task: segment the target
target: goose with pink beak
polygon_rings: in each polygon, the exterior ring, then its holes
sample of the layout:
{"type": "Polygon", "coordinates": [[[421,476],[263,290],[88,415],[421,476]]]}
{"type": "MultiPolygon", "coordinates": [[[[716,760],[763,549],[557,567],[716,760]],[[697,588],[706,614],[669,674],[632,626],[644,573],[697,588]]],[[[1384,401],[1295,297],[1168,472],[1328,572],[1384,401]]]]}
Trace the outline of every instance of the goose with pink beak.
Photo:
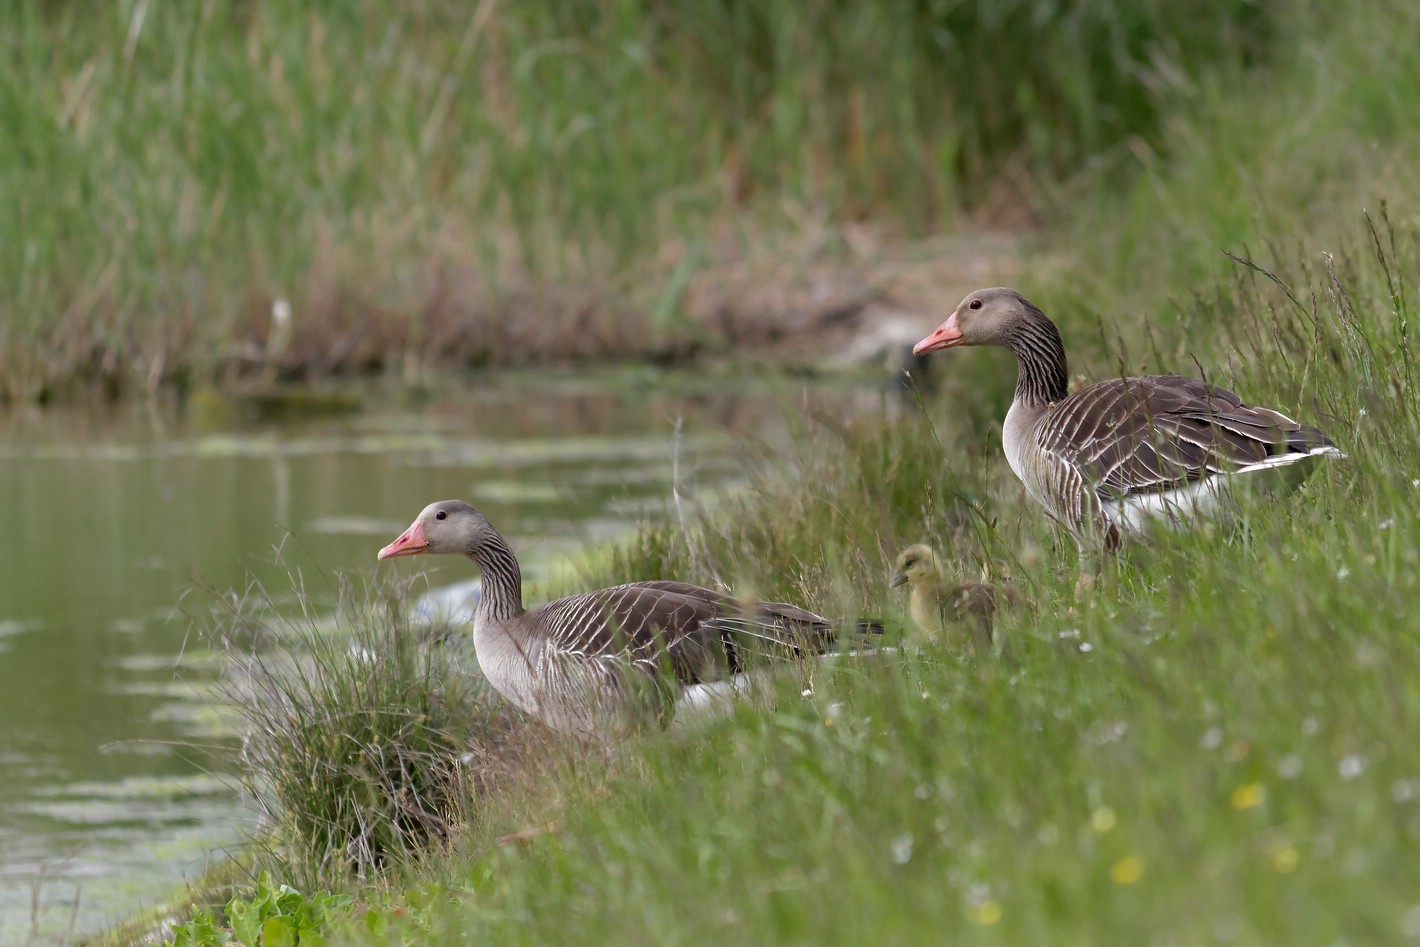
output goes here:
{"type": "Polygon", "coordinates": [[[1160,521],[1177,528],[1194,521],[1199,513],[1219,511],[1231,520],[1239,484],[1279,491],[1292,490],[1326,460],[1346,457],[1327,435],[1274,409],[1247,405],[1233,392],[1191,376],[1151,375],[1107,379],[1070,392],[1064,344],[1056,324],[1015,289],[995,287],[969,293],[936,330],[913,347],[916,355],[961,346],[993,346],[1008,349],[1018,362],[1015,395],[1003,425],[1003,448],[1009,465],[1034,500],[1075,535],[1080,545],[1116,549],[1123,535],[1142,535],[1160,521]]]}
{"type": "Polygon", "coordinates": [[[792,604],[738,598],[726,592],[671,580],[635,582],[573,595],[528,610],[523,603],[521,570],[511,546],[480,511],[460,499],[430,503],[396,539],[378,551],[378,560],[419,555],[449,555],[469,558],[481,573],[481,593],[474,619],[473,638],[479,666],[490,685],[516,706],[555,730],[584,737],[604,737],[620,732],[648,715],[669,724],[677,700],[688,689],[704,684],[734,681],[775,658],[804,658],[850,646],[861,634],[882,632],[871,622],[843,625],[792,604]]]}

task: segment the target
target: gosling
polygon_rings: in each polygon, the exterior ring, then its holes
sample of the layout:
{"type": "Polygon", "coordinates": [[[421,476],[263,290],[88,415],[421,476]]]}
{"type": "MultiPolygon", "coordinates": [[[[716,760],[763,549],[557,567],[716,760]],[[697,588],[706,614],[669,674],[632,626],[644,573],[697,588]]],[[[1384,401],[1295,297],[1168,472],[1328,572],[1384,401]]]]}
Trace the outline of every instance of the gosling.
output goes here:
{"type": "Polygon", "coordinates": [[[989,577],[983,574],[983,581],[947,584],[942,577],[935,551],[925,544],[914,544],[898,553],[889,587],[910,586],[909,606],[914,624],[927,641],[936,642],[957,637],[957,632],[965,628],[965,647],[979,656],[992,653],[994,619],[999,603],[1014,607],[1017,601],[1015,593],[1006,583],[998,586],[984,580],[989,577]]]}

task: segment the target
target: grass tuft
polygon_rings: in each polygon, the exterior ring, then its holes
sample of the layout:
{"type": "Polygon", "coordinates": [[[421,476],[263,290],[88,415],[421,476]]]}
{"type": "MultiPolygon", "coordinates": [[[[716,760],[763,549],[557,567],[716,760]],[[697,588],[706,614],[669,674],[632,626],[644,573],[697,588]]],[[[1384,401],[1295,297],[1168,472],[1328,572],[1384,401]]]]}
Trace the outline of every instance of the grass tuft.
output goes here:
{"type": "Polygon", "coordinates": [[[404,864],[451,844],[454,829],[470,818],[469,805],[512,776],[518,719],[477,677],[470,648],[458,637],[443,639],[405,619],[403,590],[387,585],[360,589],[345,583],[334,616],[283,618],[262,589],[253,589],[245,600],[264,603],[264,607],[241,606],[219,616],[209,634],[226,649],[232,672],[225,690],[243,725],[242,782],[273,831],[275,857],[284,875],[310,888],[404,864]]]}

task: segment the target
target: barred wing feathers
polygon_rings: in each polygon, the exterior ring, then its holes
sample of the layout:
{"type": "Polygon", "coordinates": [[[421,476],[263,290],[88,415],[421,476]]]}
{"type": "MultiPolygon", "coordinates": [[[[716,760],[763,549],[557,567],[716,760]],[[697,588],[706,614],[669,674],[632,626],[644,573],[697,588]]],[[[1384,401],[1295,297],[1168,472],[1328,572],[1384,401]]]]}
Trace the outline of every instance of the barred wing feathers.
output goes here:
{"type": "Polygon", "coordinates": [[[826,618],[786,603],[742,602],[726,593],[674,581],[652,581],[622,585],[560,599],[529,612],[519,619],[536,628],[550,652],[545,659],[557,664],[568,662],[605,667],[607,686],[627,665],[654,675],[668,674],[685,685],[715,680],[744,670],[754,657],[771,653],[826,651],[835,641],[835,627],[826,618]]]}
{"type": "Polygon", "coordinates": [[[1037,431],[1038,447],[1076,469],[1102,500],[1116,500],[1136,493],[1159,492],[1184,487],[1215,474],[1229,473],[1291,453],[1301,457],[1333,444],[1325,435],[1274,410],[1246,405],[1232,392],[1186,376],[1166,375],[1107,380],[1087,387],[1063,399],[1045,417],[1037,431]]]}

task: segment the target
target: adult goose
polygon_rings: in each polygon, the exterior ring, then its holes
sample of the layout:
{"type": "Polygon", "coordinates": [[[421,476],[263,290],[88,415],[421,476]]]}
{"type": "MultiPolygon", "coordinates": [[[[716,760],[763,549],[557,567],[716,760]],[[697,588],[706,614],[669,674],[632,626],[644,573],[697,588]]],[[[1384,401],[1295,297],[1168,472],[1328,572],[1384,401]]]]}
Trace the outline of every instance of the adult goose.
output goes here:
{"type": "Polygon", "coordinates": [[[1199,512],[1230,511],[1233,484],[1242,481],[1275,490],[1298,486],[1322,458],[1345,457],[1322,432],[1271,409],[1246,405],[1232,392],[1191,376],[1159,375],[1117,378],[1098,382],[1070,394],[1067,387],[1066,355],[1057,327],[1042,311],[1012,288],[990,288],[968,294],[937,330],[913,347],[916,355],[968,344],[1008,348],[1019,362],[1015,396],[1003,426],[1005,458],[1030,495],[1085,545],[1116,549],[1125,534],[1143,534],[1154,519],[1174,523],[1199,512]]]}
{"type": "Polygon", "coordinates": [[[998,586],[988,581],[972,582],[948,583],[942,573],[935,550],[924,544],[914,544],[902,550],[896,558],[889,585],[893,588],[908,585],[910,613],[914,623],[928,641],[937,641],[946,638],[956,629],[966,629],[970,648],[978,655],[990,653],[993,641],[993,623],[999,604],[1013,605],[1018,601],[1014,591],[1006,584],[998,586]]]}
{"type": "Polygon", "coordinates": [[[650,711],[667,723],[680,692],[693,685],[735,677],[764,655],[814,655],[834,648],[839,630],[825,618],[793,605],[761,601],[743,602],[723,592],[675,581],[637,582],[569,596],[526,611],[523,605],[520,566],[506,540],[475,507],[456,499],[429,504],[400,536],[379,551],[378,559],[427,554],[462,555],[472,560],[482,573],[482,592],[474,617],[474,646],[480,668],[489,683],[513,704],[555,730],[584,737],[607,736],[650,711]]]}

